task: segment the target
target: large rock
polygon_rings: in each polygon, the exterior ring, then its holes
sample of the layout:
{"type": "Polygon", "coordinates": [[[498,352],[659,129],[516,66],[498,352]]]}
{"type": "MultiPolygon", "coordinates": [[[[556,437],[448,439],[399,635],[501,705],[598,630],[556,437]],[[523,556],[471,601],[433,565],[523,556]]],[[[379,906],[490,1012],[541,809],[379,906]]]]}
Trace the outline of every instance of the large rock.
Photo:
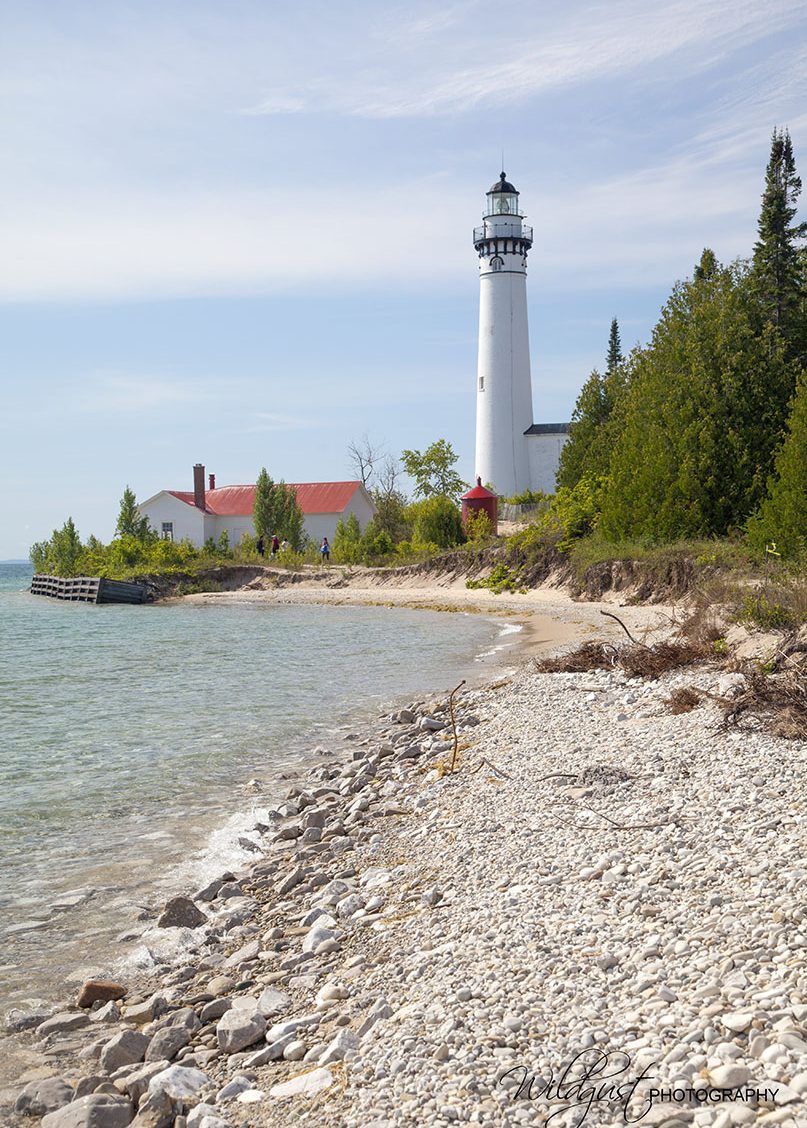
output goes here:
{"type": "Polygon", "coordinates": [[[330,1086],[333,1082],[333,1076],[329,1069],[323,1068],[318,1068],[296,1076],[288,1081],[277,1084],[270,1089],[270,1096],[281,1099],[300,1095],[312,1097],[330,1086]]]}
{"type": "Polygon", "coordinates": [[[144,1060],[148,1063],[159,1061],[166,1059],[170,1061],[175,1057],[177,1053],[191,1041],[191,1033],[186,1027],[181,1026],[171,1026],[158,1031],[152,1038],[146,1051],[144,1060]]]}
{"type": "Polygon", "coordinates": [[[152,1077],[149,1083],[149,1093],[164,1092],[174,1101],[183,1101],[190,1097],[194,1097],[203,1087],[210,1084],[210,1078],[203,1072],[195,1068],[178,1065],[173,1065],[152,1077]]]}
{"type": "Polygon", "coordinates": [[[257,959],[260,951],[260,942],[257,940],[252,940],[237,950],[225,960],[224,967],[228,969],[239,967],[242,964],[250,962],[257,959]]]}
{"type": "Polygon", "coordinates": [[[358,1047],[359,1041],[357,1034],[350,1030],[342,1029],[334,1038],[318,1060],[318,1064],[325,1065],[342,1060],[358,1047]]]}
{"type": "Polygon", "coordinates": [[[291,1006],[291,1000],[289,995],[282,991],[270,986],[264,989],[258,999],[257,1010],[265,1017],[270,1017],[284,1012],[291,1006]]]}
{"type": "Polygon", "coordinates": [[[126,996],[127,991],[124,986],[116,982],[108,980],[89,980],[84,983],[79,993],[76,1005],[81,1008],[90,1008],[96,1001],[105,1003],[118,1000],[126,996]]]}
{"type": "Polygon", "coordinates": [[[157,993],[138,1003],[127,1006],[123,1016],[125,1021],[137,1024],[144,1024],[155,1019],[165,1012],[167,1006],[165,998],[157,993]]]}
{"type": "Polygon", "coordinates": [[[139,1105],[137,1114],[132,1124],[132,1128],[172,1128],[176,1111],[173,1101],[165,1091],[161,1090],[146,1095],[139,1105]]]}
{"type": "Polygon", "coordinates": [[[94,1093],[77,1100],[59,1110],[46,1115],[41,1123],[41,1128],[128,1128],[134,1117],[134,1110],[129,1100],[122,1096],[116,1096],[106,1093],[94,1093]]]}
{"type": "Polygon", "coordinates": [[[327,941],[336,939],[336,934],[333,930],[322,925],[317,920],[311,927],[303,939],[302,944],[302,951],[307,953],[310,952],[316,952],[320,945],[327,941]]]}
{"type": "Polygon", "coordinates": [[[118,1034],[103,1046],[98,1063],[104,1071],[111,1074],[123,1066],[142,1062],[150,1042],[149,1036],[132,1030],[127,1029],[118,1034]]]}
{"type": "Polygon", "coordinates": [[[257,1042],[266,1032],[266,1020],[262,1014],[238,1008],[233,1008],[219,1019],[216,1029],[216,1034],[219,1047],[224,1053],[235,1053],[257,1042]]]}
{"type": "Polygon", "coordinates": [[[33,1029],[41,1025],[53,1012],[53,1006],[43,1002],[29,1005],[29,1009],[13,1008],[5,1015],[4,1026],[9,1032],[18,1032],[33,1029]]]}
{"type": "Polygon", "coordinates": [[[61,1012],[47,1019],[36,1028],[37,1036],[44,1037],[51,1034],[64,1033],[79,1029],[89,1024],[89,1016],[84,1012],[77,1011],[73,1012],[61,1012]]]}
{"type": "Polygon", "coordinates": [[[122,1087],[137,1108],[142,1097],[147,1091],[151,1079],[168,1068],[170,1064],[167,1060],[156,1062],[151,1062],[131,1072],[121,1079],[122,1087]]]}
{"type": "Polygon", "coordinates": [[[207,922],[207,917],[189,898],[182,896],[177,896],[167,902],[161,915],[157,921],[157,926],[162,928],[175,927],[184,927],[193,929],[207,922]]]}
{"type": "Polygon", "coordinates": [[[14,1106],[16,1112],[32,1116],[41,1117],[66,1105],[73,1100],[74,1092],[73,1088],[60,1077],[53,1076],[45,1079],[33,1081],[26,1086],[18,1096],[14,1106]]]}

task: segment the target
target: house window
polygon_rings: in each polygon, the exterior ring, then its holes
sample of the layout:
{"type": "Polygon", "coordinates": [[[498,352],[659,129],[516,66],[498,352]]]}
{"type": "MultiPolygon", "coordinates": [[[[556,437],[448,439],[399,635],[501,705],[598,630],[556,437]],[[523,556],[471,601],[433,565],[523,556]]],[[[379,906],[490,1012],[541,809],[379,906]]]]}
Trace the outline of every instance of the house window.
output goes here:
{"type": "Polygon", "coordinates": [[[485,380],[484,376],[480,376],[479,379],[479,391],[484,391],[485,385],[485,380]]]}
{"type": "Polygon", "coordinates": [[[162,539],[166,540],[173,541],[174,537],[173,532],[173,522],[162,522],[162,539]]]}
{"type": "Polygon", "coordinates": [[[503,267],[504,263],[502,257],[496,256],[491,259],[490,266],[492,271],[501,271],[503,267]]]}

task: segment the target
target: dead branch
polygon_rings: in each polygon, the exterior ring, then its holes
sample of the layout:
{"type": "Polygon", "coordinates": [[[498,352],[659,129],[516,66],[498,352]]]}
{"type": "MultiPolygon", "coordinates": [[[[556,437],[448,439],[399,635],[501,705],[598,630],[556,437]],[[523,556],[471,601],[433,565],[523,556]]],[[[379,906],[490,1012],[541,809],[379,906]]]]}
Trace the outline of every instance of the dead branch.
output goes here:
{"type": "Polygon", "coordinates": [[[450,693],[448,705],[449,709],[449,713],[453,736],[453,750],[451,762],[449,770],[451,774],[454,772],[455,764],[458,753],[458,735],[454,710],[454,696],[466,683],[464,678],[450,693]]]}
{"type": "Polygon", "coordinates": [[[614,619],[622,628],[632,643],[633,642],[635,645],[644,646],[647,644],[642,643],[635,639],[623,621],[619,617],[612,613],[600,609],[599,613],[604,616],[614,619]]]}

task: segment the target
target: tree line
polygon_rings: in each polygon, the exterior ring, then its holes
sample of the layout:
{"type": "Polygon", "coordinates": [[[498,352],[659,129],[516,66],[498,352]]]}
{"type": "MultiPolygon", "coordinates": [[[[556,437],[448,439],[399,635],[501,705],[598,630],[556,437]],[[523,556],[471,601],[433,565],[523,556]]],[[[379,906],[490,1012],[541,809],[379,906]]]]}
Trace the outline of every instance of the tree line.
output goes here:
{"type": "Polygon", "coordinates": [[[756,240],[751,257],[722,265],[710,248],[704,250],[690,277],[675,284],[648,343],[623,356],[616,318],[612,323],[604,372],[593,371],[581,390],[560,464],[556,505],[577,506],[588,512],[588,525],[609,541],[636,539],[659,542],[691,537],[744,535],[756,549],[774,541],[786,555],[797,556],[807,550],[807,254],[804,247],[807,225],[796,218],[801,186],[788,130],[773,132],[756,240]]]}

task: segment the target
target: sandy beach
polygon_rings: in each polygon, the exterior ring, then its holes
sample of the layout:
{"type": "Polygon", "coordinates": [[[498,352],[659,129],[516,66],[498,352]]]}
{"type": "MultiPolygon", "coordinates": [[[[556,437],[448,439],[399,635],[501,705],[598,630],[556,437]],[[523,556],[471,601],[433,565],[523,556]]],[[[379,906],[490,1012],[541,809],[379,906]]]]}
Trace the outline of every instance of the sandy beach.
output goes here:
{"type": "Polygon", "coordinates": [[[615,640],[623,630],[599,611],[615,611],[636,634],[670,623],[665,609],[574,603],[555,590],[498,596],[450,584],[391,589],[353,583],[327,591],[312,586],[199,595],[190,599],[386,603],[496,614],[524,625],[524,648],[490,684],[461,690],[452,716],[445,694],[396,706],[326,750],[269,814],[255,861],[170,904],[150,934],[175,937],[182,955],[83,1008],[72,997],[54,1014],[14,1015],[13,1045],[22,1069],[8,1123],[41,1123],[48,1128],[282,1128],[297,1122],[328,1128],[395,1128],[471,1124],[486,1128],[638,1122],[668,1128],[766,1124],[803,1128],[807,1095],[807,993],[803,855],[805,747],[770,736],[758,726],[726,731],[709,696],[692,712],[674,716],[666,703],[673,689],[694,685],[715,696],[734,693],[743,676],[706,665],[645,682],[614,670],[574,674],[539,674],[531,655],[595,635],[615,640]]]}
{"type": "Polygon", "coordinates": [[[587,638],[613,640],[626,637],[619,625],[601,612],[616,613],[634,635],[647,641],[669,629],[671,609],[663,605],[626,605],[624,593],[612,593],[603,601],[574,601],[565,589],[548,584],[522,592],[504,592],[498,595],[486,589],[468,589],[465,575],[403,574],[357,567],[349,569],[336,567],[307,574],[266,569],[266,575],[255,579],[240,590],[197,594],[183,597],[191,602],[218,604],[253,602],[273,604],[303,604],[384,606],[467,613],[506,618],[524,628],[516,644],[518,653],[526,656],[565,649],[587,638]]]}

